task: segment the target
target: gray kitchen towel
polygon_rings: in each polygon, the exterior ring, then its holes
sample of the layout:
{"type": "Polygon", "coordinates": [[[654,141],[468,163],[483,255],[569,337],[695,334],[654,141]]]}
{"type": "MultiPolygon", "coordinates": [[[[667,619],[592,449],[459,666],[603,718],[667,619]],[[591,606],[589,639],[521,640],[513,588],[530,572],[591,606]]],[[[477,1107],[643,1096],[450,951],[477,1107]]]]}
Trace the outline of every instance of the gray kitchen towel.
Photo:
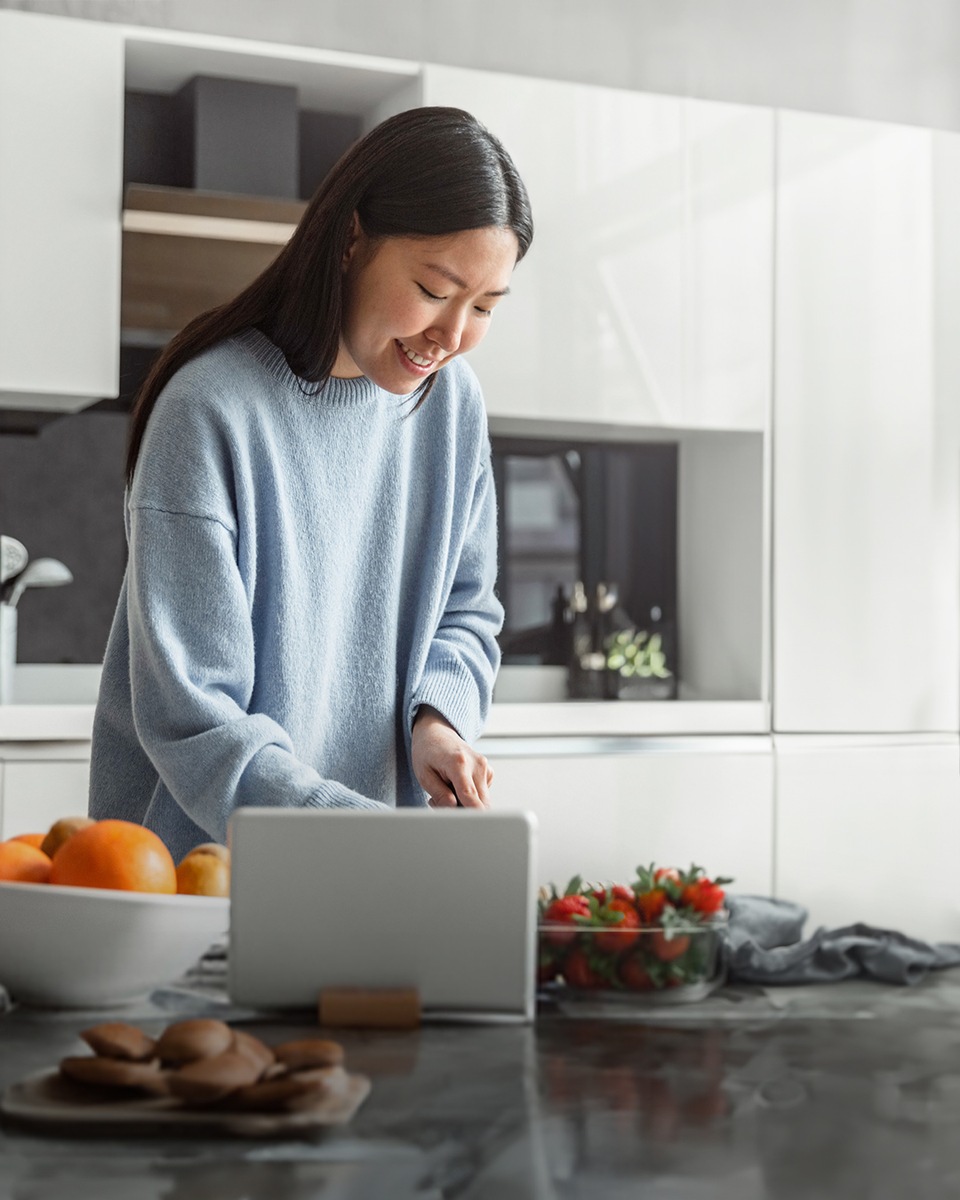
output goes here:
{"type": "Polygon", "coordinates": [[[770,985],[832,982],[862,976],[889,983],[916,985],[930,970],[960,965],[960,945],[951,943],[925,943],[901,933],[859,923],[832,930],[820,927],[805,941],[802,936],[808,910],[790,901],[752,895],[728,895],[726,903],[731,917],[723,938],[728,981],[770,985]]]}

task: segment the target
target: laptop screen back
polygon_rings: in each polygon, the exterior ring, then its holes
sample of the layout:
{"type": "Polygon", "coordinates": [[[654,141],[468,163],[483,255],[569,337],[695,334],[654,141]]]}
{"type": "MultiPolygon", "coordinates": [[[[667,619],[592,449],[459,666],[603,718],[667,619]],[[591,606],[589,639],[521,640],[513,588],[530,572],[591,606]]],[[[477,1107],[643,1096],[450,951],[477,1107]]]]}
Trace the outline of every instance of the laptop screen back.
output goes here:
{"type": "Polygon", "coordinates": [[[424,1013],[532,1017],[534,1009],[536,930],[535,818],[530,814],[467,810],[405,809],[385,812],[242,808],[231,819],[232,872],[229,989],[234,1003],[263,1008],[315,1008],[320,990],[327,987],[416,987],[424,1013]]]}

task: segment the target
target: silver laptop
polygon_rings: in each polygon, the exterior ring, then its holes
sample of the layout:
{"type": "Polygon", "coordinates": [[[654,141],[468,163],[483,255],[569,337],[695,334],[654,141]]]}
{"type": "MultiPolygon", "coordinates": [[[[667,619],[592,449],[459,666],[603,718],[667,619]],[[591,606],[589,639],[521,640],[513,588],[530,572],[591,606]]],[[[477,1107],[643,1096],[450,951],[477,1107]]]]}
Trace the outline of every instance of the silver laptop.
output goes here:
{"type": "Polygon", "coordinates": [[[534,1016],[536,941],[536,820],[533,814],[466,809],[405,809],[384,812],[241,808],[231,818],[232,863],[229,992],[234,1003],[261,1008],[316,1008],[320,990],[327,987],[417,987],[424,1019],[529,1020],[534,1016]]]}

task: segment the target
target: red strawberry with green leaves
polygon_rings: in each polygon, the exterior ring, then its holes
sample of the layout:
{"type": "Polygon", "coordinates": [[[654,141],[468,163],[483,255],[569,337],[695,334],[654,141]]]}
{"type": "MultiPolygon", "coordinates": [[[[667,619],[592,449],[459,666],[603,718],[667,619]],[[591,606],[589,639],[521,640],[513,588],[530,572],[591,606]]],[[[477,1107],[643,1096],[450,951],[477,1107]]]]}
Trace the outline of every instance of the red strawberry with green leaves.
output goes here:
{"type": "Polygon", "coordinates": [[[580,894],[558,896],[548,903],[542,912],[543,936],[546,941],[556,945],[563,945],[572,941],[575,937],[581,924],[589,924],[591,911],[588,899],[580,894]],[[553,928],[555,926],[570,926],[569,930],[553,928]]]}
{"type": "Polygon", "coordinates": [[[681,894],[681,906],[693,908],[696,912],[706,915],[712,915],[720,911],[723,907],[725,899],[725,892],[719,884],[704,877],[696,880],[686,885],[681,894]]]}
{"type": "Polygon", "coordinates": [[[538,984],[545,984],[556,978],[559,972],[562,955],[563,951],[541,940],[538,947],[537,978],[538,984]]]}
{"type": "Polygon", "coordinates": [[[667,895],[663,889],[656,888],[641,893],[637,898],[637,907],[645,925],[653,925],[657,923],[667,902],[667,895]]]}
{"type": "Polygon", "coordinates": [[[653,925],[658,922],[667,903],[679,899],[680,889],[678,872],[673,868],[655,868],[654,863],[647,867],[637,867],[637,880],[634,886],[637,908],[645,925],[653,925]]]}
{"type": "Polygon", "coordinates": [[[635,944],[639,936],[640,918],[632,902],[618,897],[599,907],[597,915],[603,926],[593,937],[593,943],[598,951],[616,955],[628,949],[635,944]]]}
{"type": "Polygon", "coordinates": [[[583,989],[593,989],[602,988],[607,985],[607,981],[600,972],[594,969],[585,951],[580,948],[574,948],[565,957],[562,968],[563,977],[569,987],[583,989]]]}
{"type": "Polygon", "coordinates": [[[632,888],[624,885],[610,885],[605,888],[593,890],[592,894],[599,904],[603,904],[615,899],[624,901],[631,905],[635,904],[636,897],[632,888]]]}
{"type": "Polygon", "coordinates": [[[657,929],[650,934],[649,947],[652,953],[662,962],[671,962],[683,956],[690,947],[690,936],[686,934],[669,934],[663,930],[657,929]]]}
{"type": "Polygon", "coordinates": [[[654,988],[655,984],[642,958],[636,955],[630,955],[621,962],[619,968],[619,974],[620,980],[625,988],[632,991],[648,991],[654,988]]]}

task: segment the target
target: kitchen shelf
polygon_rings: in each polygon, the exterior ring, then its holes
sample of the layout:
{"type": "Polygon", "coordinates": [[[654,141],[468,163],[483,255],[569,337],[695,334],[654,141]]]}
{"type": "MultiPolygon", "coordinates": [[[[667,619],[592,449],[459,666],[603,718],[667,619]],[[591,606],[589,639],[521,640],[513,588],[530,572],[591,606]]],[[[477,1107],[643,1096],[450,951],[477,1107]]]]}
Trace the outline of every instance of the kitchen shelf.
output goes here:
{"type": "Polygon", "coordinates": [[[770,705],[761,701],[615,701],[586,702],[564,701],[549,703],[494,703],[484,734],[484,739],[496,738],[606,736],[622,737],[627,736],[765,734],[770,733],[770,705]]]}
{"type": "MultiPolygon", "coordinates": [[[[596,701],[494,702],[483,739],[604,737],[608,738],[770,734],[770,705],[764,701],[683,699],[675,701],[596,701]]],[[[100,666],[19,664],[14,680],[14,703],[0,706],[0,741],[90,741],[100,673],[100,666]]]]}
{"type": "Polygon", "coordinates": [[[92,735],[94,704],[8,704],[0,706],[0,743],[15,742],[90,742],[92,735]]]}

